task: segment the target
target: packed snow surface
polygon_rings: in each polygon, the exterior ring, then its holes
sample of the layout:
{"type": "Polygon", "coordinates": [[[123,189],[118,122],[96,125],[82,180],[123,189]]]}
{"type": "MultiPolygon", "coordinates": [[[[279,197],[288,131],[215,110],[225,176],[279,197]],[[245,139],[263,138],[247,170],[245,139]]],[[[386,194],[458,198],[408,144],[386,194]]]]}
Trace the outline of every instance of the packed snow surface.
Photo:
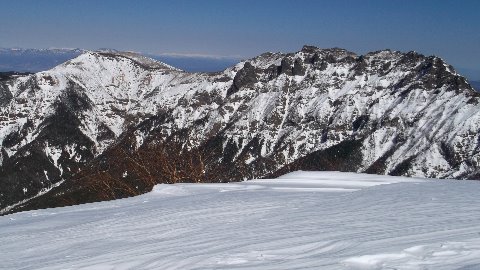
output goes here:
{"type": "Polygon", "coordinates": [[[133,198],[61,208],[24,212],[0,217],[0,269],[281,269],[480,269],[480,181],[429,180],[337,172],[294,172],[274,180],[260,180],[223,184],[191,184],[157,185],[152,192],[133,198]]]}

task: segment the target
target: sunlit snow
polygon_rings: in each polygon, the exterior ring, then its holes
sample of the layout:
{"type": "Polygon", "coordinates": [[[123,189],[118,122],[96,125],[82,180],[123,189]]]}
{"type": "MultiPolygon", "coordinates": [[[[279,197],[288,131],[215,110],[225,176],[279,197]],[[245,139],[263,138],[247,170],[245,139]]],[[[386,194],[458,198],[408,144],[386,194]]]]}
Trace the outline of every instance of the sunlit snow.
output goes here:
{"type": "Polygon", "coordinates": [[[0,269],[281,269],[480,269],[480,182],[470,181],[438,180],[434,181],[409,178],[333,172],[295,172],[273,180],[257,180],[237,183],[217,184],[191,184],[157,185],[152,192],[133,198],[61,208],[24,212],[0,217],[0,269]]]}

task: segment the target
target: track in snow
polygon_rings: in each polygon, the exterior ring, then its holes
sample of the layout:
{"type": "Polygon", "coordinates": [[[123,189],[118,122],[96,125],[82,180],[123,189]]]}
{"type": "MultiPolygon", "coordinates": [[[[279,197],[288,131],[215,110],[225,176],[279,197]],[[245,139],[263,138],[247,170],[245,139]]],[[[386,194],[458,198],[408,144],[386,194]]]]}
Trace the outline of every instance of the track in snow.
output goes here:
{"type": "Polygon", "coordinates": [[[430,181],[408,178],[332,172],[295,172],[274,180],[259,180],[227,184],[192,184],[158,185],[152,192],[134,198],[69,207],[26,212],[0,217],[0,269],[281,269],[480,269],[480,183],[473,181],[452,181],[446,180],[430,181]]]}

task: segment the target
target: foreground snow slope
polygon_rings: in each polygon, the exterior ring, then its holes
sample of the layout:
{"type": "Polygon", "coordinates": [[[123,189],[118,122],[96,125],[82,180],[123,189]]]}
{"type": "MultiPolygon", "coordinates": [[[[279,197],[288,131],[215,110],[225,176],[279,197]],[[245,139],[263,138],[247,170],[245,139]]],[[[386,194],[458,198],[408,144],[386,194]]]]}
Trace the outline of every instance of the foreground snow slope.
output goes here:
{"type": "Polygon", "coordinates": [[[473,181],[455,181],[447,180],[431,181],[408,178],[332,172],[295,172],[274,180],[259,180],[230,184],[191,184],[157,185],[152,192],[133,198],[61,208],[26,212],[0,217],[0,269],[280,269],[480,269],[480,183],[473,181]]]}

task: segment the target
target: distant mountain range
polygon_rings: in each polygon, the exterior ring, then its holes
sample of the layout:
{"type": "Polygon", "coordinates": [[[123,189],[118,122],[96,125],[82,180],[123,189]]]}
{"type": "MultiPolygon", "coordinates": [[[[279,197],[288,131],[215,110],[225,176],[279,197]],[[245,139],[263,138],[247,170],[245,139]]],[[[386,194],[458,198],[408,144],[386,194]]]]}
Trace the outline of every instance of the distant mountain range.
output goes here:
{"type": "Polygon", "coordinates": [[[78,56],[86,51],[79,49],[28,49],[6,48],[0,48],[0,72],[16,71],[17,72],[35,72],[47,70],[78,56]]]}
{"type": "MultiPolygon", "coordinates": [[[[17,72],[37,72],[47,70],[76,57],[85,52],[87,50],[79,49],[4,49],[0,49],[0,72],[16,71],[17,72]]],[[[215,72],[223,70],[238,63],[240,59],[236,57],[224,57],[208,56],[165,54],[160,55],[148,54],[144,54],[153,59],[164,62],[171,65],[188,72],[215,72]]],[[[117,51],[110,49],[101,49],[98,51],[111,52],[117,51]]]]}
{"type": "Polygon", "coordinates": [[[0,81],[0,208],[4,212],[82,203],[133,196],[149,191],[157,183],[236,181],[264,177],[274,177],[295,170],[333,170],[422,177],[472,179],[480,178],[480,95],[452,67],[436,56],[425,56],[415,52],[402,52],[386,50],[359,55],[340,48],[326,49],[307,46],[294,53],[266,53],[215,73],[190,73],[135,53],[111,51],[83,52],[79,56],[49,70],[29,75],[14,74],[0,81]]]}
{"type": "Polygon", "coordinates": [[[206,56],[184,55],[160,55],[144,54],[151,58],[171,65],[188,72],[215,72],[222,71],[236,64],[240,61],[240,58],[232,57],[214,57],[206,56]]]}
{"type": "MultiPolygon", "coordinates": [[[[89,51],[77,48],[72,49],[68,48],[36,49],[4,48],[0,48],[0,72],[27,72],[31,73],[48,70],[62,63],[74,58],[87,51],[89,51]]],[[[168,64],[188,72],[215,72],[222,71],[234,65],[240,61],[239,57],[206,56],[196,55],[168,54],[154,55],[156,54],[143,54],[143,55],[168,64]]],[[[480,81],[470,80],[469,82],[475,90],[480,91],[480,81]]],[[[116,52],[118,50],[103,48],[97,51],[110,52],[116,52]]],[[[474,73],[470,70],[464,70],[469,74],[474,73]]],[[[460,69],[462,72],[464,69],[460,69]]]]}

